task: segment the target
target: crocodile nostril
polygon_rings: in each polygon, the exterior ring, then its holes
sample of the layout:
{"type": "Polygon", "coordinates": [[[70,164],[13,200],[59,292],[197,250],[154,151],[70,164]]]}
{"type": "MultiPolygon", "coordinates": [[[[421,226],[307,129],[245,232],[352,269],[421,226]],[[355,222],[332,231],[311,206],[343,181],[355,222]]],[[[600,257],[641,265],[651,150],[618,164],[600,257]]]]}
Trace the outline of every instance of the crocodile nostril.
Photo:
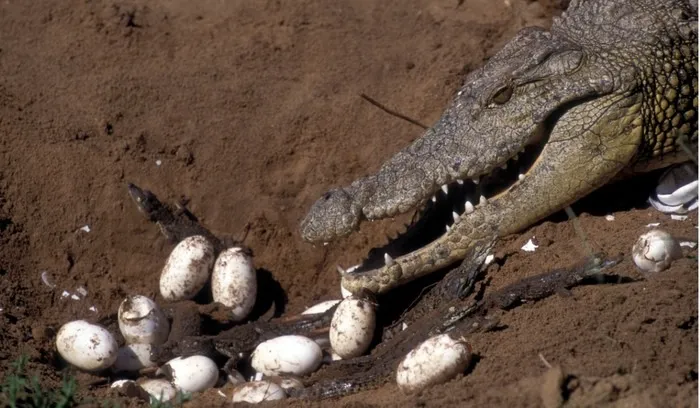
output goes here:
{"type": "Polygon", "coordinates": [[[332,194],[330,192],[326,192],[322,197],[325,201],[327,201],[331,198],[332,194]]]}

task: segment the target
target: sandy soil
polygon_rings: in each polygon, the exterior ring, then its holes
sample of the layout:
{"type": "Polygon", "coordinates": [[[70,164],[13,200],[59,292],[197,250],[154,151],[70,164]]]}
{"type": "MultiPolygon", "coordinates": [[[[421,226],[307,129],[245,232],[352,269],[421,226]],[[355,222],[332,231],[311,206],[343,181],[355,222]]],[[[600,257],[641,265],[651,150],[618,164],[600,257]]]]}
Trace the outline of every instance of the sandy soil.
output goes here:
{"type": "MultiPolygon", "coordinates": [[[[133,182],[172,202],[186,196],[190,209],[215,231],[238,234],[251,224],[246,243],[254,249],[256,266],[269,272],[287,295],[286,312],[297,312],[318,301],[340,296],[335,264],[352,265],[396,226],[386,222],[374,223],[353,236],[321,249],[301,242],[296,227],[313,201],[328,188],[347,183],[378,168],[382,161],[421,134],[420,128],[386,114],[359,97],[362,92],[422,122],[431,123],[438,118],[466,72],[479,66],[519,29],[530,24],[546,27],[563,6],[557,1],[426,0],[282,1],[113,1],[39,0],[23,2],[5,1],[0,6],[0,352],[0,373],[21,353],[29,354],[31,371],[51,385],[59,382],[63,366],[52,351],[52,334],[61,324],[76,318],[93,319],[115,311],[126,294],[158,295],[158,275],[172,246],[136,210],[126,193],[126,182],[133,182]],[[62,295],[85,287],[88,297],[77,301],[62,295]],[[55,288],[42,283],[43,270],[55,288]]],[[[627,255],[614,272],[635,282],[575,288],[572,297],[554,297],[513,310],[503,316],[504,330],[476,335],[470,340],[480,360],[467,375],[415,396],[403,396],[393,384],[331,402],[345,406],[540,406],[546,398],[547,370],[539,355],[577,376],[580,386],[569,397],[572,406],[697,406],[697,249],[664,272],[643,281],[629,258],[635,238],[654,221],[678,236],[697,240],[697,214],[679,222],[648,208],[643,199],[654,181],[653,175],[602,192],[576,205],[592,245],[627,255]]],[[[489,269],[493,288],[582,259],[582,244],[569,221],[560,214],[498,245],[502,263],[489,269]],[[540,246],[533,254],[519,249],[532,236],[540,246]]],[[[87,387],[93,377],[80,376],[83,396],[96,399],[117,398],[106,386],[87,387]]],[[[224,403],[213,389],[193,405],[224,403]]]]}

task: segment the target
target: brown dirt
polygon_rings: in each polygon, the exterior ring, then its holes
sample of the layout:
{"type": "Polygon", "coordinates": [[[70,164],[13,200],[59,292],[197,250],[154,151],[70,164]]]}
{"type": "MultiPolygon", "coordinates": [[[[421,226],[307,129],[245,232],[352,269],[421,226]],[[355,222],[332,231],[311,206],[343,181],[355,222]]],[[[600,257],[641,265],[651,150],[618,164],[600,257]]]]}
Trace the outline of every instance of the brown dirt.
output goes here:
{"type": "MultiPolygon", "coordinates": [[[[297,312],[317,301],[338,297],[339,281],[334,264],[351,265],[372,245],[382,243],[386,221],[367,226],[350,238],[320,249],[301,242],[296,227],[312,202],[329,187],[345,184],[369,171],[420,134],[420,130],[373,107],[358,97],[362,92],[425,123],[437,120],[464,74],[478,66],[519,29],[528,25],[548,26],[551,15],[559,13],[562,2],[519,0],[505,2],[441,0],[274,1],[236,2],[38,0],[29,2],[3,2],[0,6],[0,300],[0,366],[2,373],[21,352],[31,356],[30,369],[51,385],[60,380],[60,365],[51,348],[52,331],[69,320],[113,313],[125,294],[157,295],[158,275],[171,247],[135,209],[125,190],[128,181],[153,190],[163,199],[191,198],[190,209],[215,231],[237,233],[252,223],[246,243],[254,249],[256,265],[270,272],[288,295],[287,312],[297,312]],[[64,290],[73,293],[82,285],[89,293],[82,301],[61,297],[64,290]],[[55,288],[42,284],[41,271],[46,271],[55,288]]],[[[476,335],[470,340],[480,359],[469,374],[416,396],[403,396],[394,385],[341,399],[343,406],[538,406],[551,403],[552,375],[537,355],[577,376],[579,387],[571,394],[572,405],[651,406],[695,406],[697,402],[697,250],[665,272],[639,282],[575,288],[573,297],[553,297],[504,314],[505,330],[476,335]]],[[[580,205],[582,225],[594,244],[627,255],[615,273],[639,279],[629,255],[633,241],[653,221],[676,234],[697,239],[697,214],[685,221],[673,221],[614,189],[580,205]],[[606,212],[614,212],[615,221],[604,220],[606,212]]],[[[506,261],[490,269],[492,288],[581,259],[581,243],[569,221],[559,215],[501,243],[498,250],[506,261]],[[541,246],[533,254],[518,250],[533,235],[541,246]]],[[[82,392],[90,398],[115,398],[104,386],[82,392]]],[[[224,401],[212,389],[197,404],[220,404],[224,401]]],[[[94,377],[79,375],[84,389],[94,377]]]]}

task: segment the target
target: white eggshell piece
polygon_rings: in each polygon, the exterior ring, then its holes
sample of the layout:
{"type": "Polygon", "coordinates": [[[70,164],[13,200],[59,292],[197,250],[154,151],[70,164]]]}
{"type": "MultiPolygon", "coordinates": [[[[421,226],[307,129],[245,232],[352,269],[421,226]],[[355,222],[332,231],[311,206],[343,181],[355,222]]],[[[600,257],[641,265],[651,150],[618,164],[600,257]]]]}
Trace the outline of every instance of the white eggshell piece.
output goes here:
{"type": "Polygon", "coordinates": [[[693,164],[686,163],[682,165],[672,167],[663,174],[655,191],[658,201],[668,206],[682,205],[687,203],[698,197],[698,175],[693,164]]]}
{"type": "Polygon", "coordinates": [[[323,355],[321,349],[317,343],[310,339],[302,336],[294,335],[287,335],[271,339],[262,343],[256,348],[251,357],[251,365],[255,370],[268,376],[288,374],[302,376],[310,373],[316,370],[321,363],[323,355]]]}
{"type": "Polygon", "coordinates": [[[139,383],[140,387],[147,392],[151,396],[152,400],[159,400],[162,402],[166,402],[171,400],[175,398],[177,394],[177,390],[171,383],[164,379],[147,379],[139,383]]]}
{"type": "Polygon", "coordinates": [[[256,404],[265,401],[281,400],[286,398],[286,393],[280,386],[272,382],[266,381],[253,381],[245,384],[239,387],[234,391],[232,400],[234,403],[239,402],[244,402],[256,404]]]}
{"type": "Polygon", "coordinates": [[[327,311],[340,302],[342,300],[330,300],[321,302],[305,310],[302,314],[304,315],[317,314],[321,314],[327,311]]]}
{"type": "Polygon", "coordinates": [[[64,324],[59,330],[56,337],[56,346],[59,353],[67,362],[81,369],[88,371],[97,371],[108,368],[116,361],[118,348],[117,342],[108,330],[98,325],[92,324],[83,320],[77,320],[64,324]]]}
{"type": "Polygon", "coordinates": [[[133,295],[124,299],[118,310],[118,322],[120,330],[127,343],[131,344],[136,343],[145,343],[159,345],[163,343],[167,340],[169,333],[169,323],[166,317],[160,308],[154,301],[147,297],[139,295],[133,295]]]}
{"type": "Polygon", "coordinates": [[[169,376],[173,385],[181,391],[190,393],[203,391],[214,386],[217,382],[219,377],[219,370],[215,362],[207,356],[195,355],[186,358],[178,357],[165,364],[168,367],[162,371],[169,372],[169,376]]]}
{"type": "Polygon", "coordinates": [[[342,282],[340,288],[342,298],[344,299],[349,297],[352,296],[352,292],[351,292],[342,286],[342,282]]]}
{"type": "Polygon", "coordinates": [[[178,243],[171,253],[161,273],[160,280],[160,293],[166,301],[177,301],[191,299],[203,288],[207,281],[215,259],[215,254],[213,244],[203,236],[191,236],[178,243]]]}
{"type": "Polygon", "coordinates": [[[668,268],[674,260],[681,258],[683,255],[679,242],[667,232],[659,229],[653,229],[640,236],[632,248],[633,261],[642,272],[659,272],[668,268]]]}
{"type": "Polygon", "coordinates": [[[136,384],[135,381],[126,379],[121,379],[123,380],[118,380],[113,382],[110,386],[110,388],[121,388],[130,384],[136,384]]]}
{"type": "Polygon", "coordinates": [[[371,342],[374,334],[376,319],[376,314],[374,305],[365,300],[358,299],[354,297],[348,297],[341,302],[335,312],[331,321],[331,326],[329,332],[329,337],[332,349],[337,355],[344,359],[347,359],[359,356],[366,352],[371,342]]]}
{"type": "Polygon", "coordinates": [[[401,362],[398,367],[396,380],[400,389],[407,393],[417,392],[430,386],[448,381],[464,371],[468,365],[471,357],[470,346],[463,340],[455,340],[447,334],[443,334],[431,338],[422,343],[410,352],[401,362]]]}
{"type": "Polygon", "coordinates": [[[117,358],[111,368],[115,372],[134,372],[147,367],[152,367],[156,363],[150,360],[150,356],[152,348],[152,344],[142,343],[135,343],[126,345],[120,348],[117,353],[117,358]]]}
{"type": "Polygon", "coordinates": [[[221,252],[214,265],[211,283],[212,294],[213,300],[230,308],[234,319],[238,321],[245,319],[252,309],[255,303],[257,292],[257,277],[251,257],[239,247],[232,247],[221,252]]]}

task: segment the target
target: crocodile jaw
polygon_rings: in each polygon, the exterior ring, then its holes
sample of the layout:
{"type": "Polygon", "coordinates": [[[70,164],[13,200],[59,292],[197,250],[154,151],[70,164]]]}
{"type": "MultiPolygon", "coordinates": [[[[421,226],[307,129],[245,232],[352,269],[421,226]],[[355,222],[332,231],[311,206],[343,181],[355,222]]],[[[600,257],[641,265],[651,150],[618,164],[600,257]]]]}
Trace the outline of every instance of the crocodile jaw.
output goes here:
{"type": "Polygon", "coordinates": [[[424,247],[394,259],[389,259],[384,267],[357,273],[343,273],[342,286],[353,293],[363,289],[379,293],[384,293],[398,286],[453,264],[463,259],[475,246],[499,237],[513,233],[563,208],[606,183],[632,161],[640,145],[642,137],[642,119],[640,115],[641,100],[640,96],[621,99],[616,95],[575,107],[559,121],[553,130],[550,139],[528,172],[505,191],[478,205],[472,213],[463,213],[441,237],[424,247]],[[584,113],[591,115],[592,125],[583,127],[566,119],[579,117],[584,113]]]}

